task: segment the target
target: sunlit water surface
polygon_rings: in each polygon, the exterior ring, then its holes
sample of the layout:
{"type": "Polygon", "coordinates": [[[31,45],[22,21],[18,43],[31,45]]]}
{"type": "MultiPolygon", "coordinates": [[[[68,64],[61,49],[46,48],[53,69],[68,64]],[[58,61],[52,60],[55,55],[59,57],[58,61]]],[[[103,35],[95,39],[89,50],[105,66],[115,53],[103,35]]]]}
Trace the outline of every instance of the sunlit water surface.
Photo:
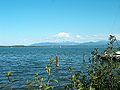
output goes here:
{"type": "MultiPolygon", "coordinates": [[[[50,56],[55,58],[56,54],[57,53],[59,57],[59,63],[60,65],[58,69],[55,68],[55,64],[54,62],[52,72],[51,79],[57,79],[59,82],[60,83],[55,85],[60,86],[68,82],[63,78],[67,78],[69,75],[68,68],[73,66],[74,70],[79,70],[80,68],[84,70],[83,60],[83,53],[85,50],[86,56],[86,61],[88,64],[88,60],[91,54],[91,51],[96,47],[86,46],[68,46],[70,47],[66,46],[62,46],[64,47],[59,48],[61,47],[15,47],[11,48],[3,47],[0,48],[0,86],[3,85],[8,84],[8,81],[5,75],[8,71],[12,71],[13,73],[13,78],[14,80],[18,80],[17,82],[13,84],[13,87],[16,88],[20,87],[25,87],[26,82],[29,81],[34,80],[34,77],[35,73],[39,73],[39,75],[46,78],[47,76],[45,69],[46,65],[48,64],[50,56]],[[81,68],[82,66],[83,68],[81,68]]],[[[104,47],[102,46],[97,47],[101,50],[103,50],[104,47]]]]}

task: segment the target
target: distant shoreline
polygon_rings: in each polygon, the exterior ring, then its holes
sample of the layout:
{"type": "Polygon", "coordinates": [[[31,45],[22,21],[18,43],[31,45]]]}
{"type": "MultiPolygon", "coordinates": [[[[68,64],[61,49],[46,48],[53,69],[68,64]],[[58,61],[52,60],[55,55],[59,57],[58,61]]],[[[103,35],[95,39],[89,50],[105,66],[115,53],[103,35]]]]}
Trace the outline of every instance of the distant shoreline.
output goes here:
{"type": "Polygon", "coordinates": [[[0,48],[26,48],[24,47],[37,48],[37,47],[40,48],[38,47],[42,48],[43,46],[43,48],[48,47],[54,48],[58,48],[69,47],[67,48],[74,47],[81,47],[81,48],[86,46],[93,47],[97,47],[101,46],[106,47],[108,45],[101,45],[97,44],[99,45],[52,45],[38,46],[27,46],[21,45],[7,46],[0,46],[0,48]]]}
{"type": "Polygon", "coordinates": [[[0,46],[1,47],[10,47],[8,48],[17,47],[47,47],[45,46],[30,46],[18,45],[15,45],[11,46],[0,46]]]}

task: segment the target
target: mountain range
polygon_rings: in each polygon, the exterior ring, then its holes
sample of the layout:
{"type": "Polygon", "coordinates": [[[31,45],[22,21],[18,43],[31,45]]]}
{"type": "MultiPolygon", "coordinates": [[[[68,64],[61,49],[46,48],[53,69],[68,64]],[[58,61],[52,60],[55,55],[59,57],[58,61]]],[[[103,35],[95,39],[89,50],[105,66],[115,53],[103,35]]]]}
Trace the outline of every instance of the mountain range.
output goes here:
{"type": "MultiPolygon", "coordinates": [[[[103,41],[91,42],[80,43],[76,42],[68,42],[70,41],[64,42],[47,42],[35,43],[29,46],[51,46],[64,45],[107,45],[108,41],[102,40],[103,41]]],[[[120,41],[117,41],[118,42],[114,44],[116,45],[120,45],[120,41]]]]}
{"type": "Polygon", "coordinates": [[[79,45],[81,43],[71,42],[43,42],[39,43],[35,43],[30,46],[49,46],[62,45],[79,45]]]}

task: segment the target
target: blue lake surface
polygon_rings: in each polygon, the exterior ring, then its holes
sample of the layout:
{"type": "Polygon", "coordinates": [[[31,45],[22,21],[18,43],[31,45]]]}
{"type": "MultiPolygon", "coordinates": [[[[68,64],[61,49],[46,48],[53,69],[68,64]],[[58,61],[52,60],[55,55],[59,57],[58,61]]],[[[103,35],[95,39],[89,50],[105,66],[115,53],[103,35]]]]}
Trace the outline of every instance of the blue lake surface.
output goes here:
{"type": "MultiPolygon", "coordinates": [[[[84,49],[86,52],[86,62],[88,62],[88,60],[91,54],[91,51],[96,47],[92,46],[70,46],[72,47],[63,46],[63,47],[59,48],[61,47],[12,47],[14,48],[2,47],[0,49],[0,86],[3,85],[8,84],[8,81],[5,75],[8,71],[12,71],[13,73],[13,77],[14,81],[15,79],[19,80],[19,81],[13,84],[14,89],[15,88],[20,87],[25,87],[25,83],[34,79],[34,77],[35,73],[39,73],[39,75],[43,77],[47,77],[47,75],[45,69],[46,65],[48,64],[50,56],[51,57],[56,57],[56,53],[58,54],[59,58],[59,63],[60,65],[58,69],[55,68],[55,62],[53,65],[52,73],[51,78],[56,79],[58,79],[59,83],[59,84],[56,85],[59,86],[67,82],[67,81],[64,80],[64,78],[68,77],[69,74],[68,69],[70,66],[74,68],[74,70],[76,70],[80,69],[81,66],[85,66],[83,64],[83,55],[84,49]]],[[[106,47],[100,46],[95,46],[97,47],[101,50],[102,50],[106,47]]]]}

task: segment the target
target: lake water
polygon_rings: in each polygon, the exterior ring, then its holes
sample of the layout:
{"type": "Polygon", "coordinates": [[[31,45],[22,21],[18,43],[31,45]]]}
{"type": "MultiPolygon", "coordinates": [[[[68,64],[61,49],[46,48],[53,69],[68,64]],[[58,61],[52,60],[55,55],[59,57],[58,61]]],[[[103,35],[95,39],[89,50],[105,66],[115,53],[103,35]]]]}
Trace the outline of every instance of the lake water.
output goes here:
{"type": "MultiPolygon", "coordinates": [[[[46,73],[45,68],[48,63],[50,57],[55,57],[57,52],[59,58],[59,63],[60,65],[58,69],[55,68],[55,63],[53,64],[53,68],[51,78],[56,79],[58,79],[59,83],[59,84],[56,85],[59,86],[67,82],[67,81],[64,80],[64,78],[68,77],[68,69],[70,66],[74,67],[75,70],[78,70],[79,68],[79,67],[83,66],[83,52],[85,48],[86,54],[86,59],[88,63],[88,59],[90,56],[91,51],[95,48],[94,46],[90,47],[92,46],[62,46],[64,47],[59,48],[61,47],[15,47],[11,48],[3,47],[0,48],[0,86],[3,85],[7,84],[8,82],[7,77],[6,79],[5,75],[8,71],[12,71],[13,73],[13,79],[15,79],[19,80],[19,81],[13,84],[14,89],[15,88],[20,87],[25,87],[25,83],[34,79],[34,77],[35,73],[39,73],[40,76],[46,77],[47,74],[46,73]]],[[[104,48],[103,46],[99,46],[100,50],[103,50],[104,48]]]]}

